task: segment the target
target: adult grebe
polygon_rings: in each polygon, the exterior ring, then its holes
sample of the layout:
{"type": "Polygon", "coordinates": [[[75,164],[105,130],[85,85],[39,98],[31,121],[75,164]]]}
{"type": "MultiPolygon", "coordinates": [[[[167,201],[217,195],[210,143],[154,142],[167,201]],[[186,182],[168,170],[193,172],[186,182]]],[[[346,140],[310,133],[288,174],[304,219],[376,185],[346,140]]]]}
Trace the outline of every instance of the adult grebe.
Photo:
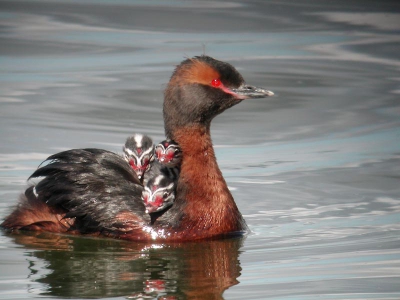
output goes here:
{"type": "Polygon", "coordinates": [[[143,188],[136,174],[121,156],[108,151],[97,149],[76,149],[62,152],[51,156],[46,160],[48,164],[37,169],[30,178],[45,177],[35,186],[29,187],[21,197],[19,205],[2,223],[3,228],[47,231],[68,233],[101,235],[130,240],[184,241],[211,238],[235,234],[246,231],[247,226],[235,203],[217,164],[210,134],[210,125],[213,118],[227,109],[248,98],[260,98],[273,95],[270,91],[246,85],[242,77],[232,65],[206,56],[200,56],[184,60],[174,71],[165,92],[163,111],[166,137],[177,142],[182,150],[182,159],[179,179],[177,185],[174,205],[151,221],[145,209],[141,196],[143,188]]]}

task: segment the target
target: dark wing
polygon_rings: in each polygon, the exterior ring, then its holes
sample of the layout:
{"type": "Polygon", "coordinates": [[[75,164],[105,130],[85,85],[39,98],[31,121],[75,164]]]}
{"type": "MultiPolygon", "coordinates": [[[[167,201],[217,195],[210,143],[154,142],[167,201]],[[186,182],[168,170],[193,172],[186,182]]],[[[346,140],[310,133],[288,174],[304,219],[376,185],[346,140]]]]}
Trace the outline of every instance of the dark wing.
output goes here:
{"type": "Polygon", "coordinates": [[[78,230],[86,232],[108,230],[123,230],[125,220],[121,220],[118,216],[128,214],[134,217],[134,222],[149,223],[149,217],[145,212],[145,208],[141,198],[143,188],[136,174],[121,156],[109,151],[98,149],[74,149],[51,155],[29,178],[45,177],[35,186],[35,192],[39,200],[43,201],[51,207],[62,209],[66,212],[65,218],[76,218],[75,226],[78,230]]]}

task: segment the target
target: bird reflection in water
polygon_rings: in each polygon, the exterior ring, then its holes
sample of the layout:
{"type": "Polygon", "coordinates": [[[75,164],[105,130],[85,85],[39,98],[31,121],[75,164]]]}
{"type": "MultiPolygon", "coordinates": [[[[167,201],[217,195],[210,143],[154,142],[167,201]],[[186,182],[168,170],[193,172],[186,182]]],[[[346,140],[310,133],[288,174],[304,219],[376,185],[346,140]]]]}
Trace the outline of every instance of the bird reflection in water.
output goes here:
{"type": "Polygon", "coordinates": [[[238,257],[240,248],[244,242],[244,237],[196,242],[160,244],[135,243],[108,239],[88,238],[33,232],[8,234],[17,243],[25,246],[30,269],[29,279],[35,282],[43,284],[40,295],[68,298],[94,298],[123,296],[129,299],[223,299],[222,293],[232,286],[237,284],[241,269],[238,257]]]}

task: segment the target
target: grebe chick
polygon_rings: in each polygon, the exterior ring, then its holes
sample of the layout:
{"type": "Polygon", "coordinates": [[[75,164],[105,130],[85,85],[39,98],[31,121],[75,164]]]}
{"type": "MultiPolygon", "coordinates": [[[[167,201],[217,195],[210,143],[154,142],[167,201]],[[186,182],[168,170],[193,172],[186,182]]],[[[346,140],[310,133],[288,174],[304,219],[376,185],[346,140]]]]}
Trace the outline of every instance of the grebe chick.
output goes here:
{"type": "Polygon", "coordinates": [[[135,134],[129,137],[128,137],[123,148],[123,154],[125,159],[130,165],[136,173],[140,181],[145,185],[149,177],[146,175],[151,168],[152,164],[154,160],[154,155],[155,147],[151,138],[146,135],[139,134],[135,134]]]}
{"type": "Polygon", "coordinates": [[[182,159],[182,152],[180,146],[179,148],[179,144],[172,140],[168,139],[161,142],[156,146],[155,150],[155,154],[158,161],[162,164],[169,168],[171,168],[178,167],[179,169],[182,159]]]}
{"type": "Polygon", "coordinates": [[[149,179],[142,193],[142,198],[146,208],[146,213],[150,213],[149,214],[162,211],[172,205],[175,199],[175,195],[176,181],[168,176],[162,173],[154,177],[149,179]]]}

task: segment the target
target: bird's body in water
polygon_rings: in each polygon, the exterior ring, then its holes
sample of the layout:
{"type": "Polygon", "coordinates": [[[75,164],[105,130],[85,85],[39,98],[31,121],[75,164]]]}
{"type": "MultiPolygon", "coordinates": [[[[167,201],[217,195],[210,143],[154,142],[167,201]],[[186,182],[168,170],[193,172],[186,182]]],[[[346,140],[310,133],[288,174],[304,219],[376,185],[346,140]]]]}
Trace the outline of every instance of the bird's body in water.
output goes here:
{"type": "Polygon", "coordinates": [[[4,221],[2,226],[11,230],[35,230],[62,233],[99,235],[131,240],[185,241],[220,237],[241,234],[247,230],[246,224],[236,205],[217,164],[210,134],[210,126],[213,118],[227,109],[249,98],[262,98],[274,94],[266,90],[245,85],[243,78],[232,65],[206,56],[198,56],[183,61],[174,71],[165,91],[163,111],[166,138],[174,141],[180,146],[182,157],[179,178],[176,184],[174,204],[151,219],[142,200],[143,186],[137,175],[124,158],[111,152],[98,149],[74,149],[52,155],[46,160],[47,164],[40,167],[29,178],[44,178],[34,186],[29,187],[21,197],[18,205],[4,221]]]}

